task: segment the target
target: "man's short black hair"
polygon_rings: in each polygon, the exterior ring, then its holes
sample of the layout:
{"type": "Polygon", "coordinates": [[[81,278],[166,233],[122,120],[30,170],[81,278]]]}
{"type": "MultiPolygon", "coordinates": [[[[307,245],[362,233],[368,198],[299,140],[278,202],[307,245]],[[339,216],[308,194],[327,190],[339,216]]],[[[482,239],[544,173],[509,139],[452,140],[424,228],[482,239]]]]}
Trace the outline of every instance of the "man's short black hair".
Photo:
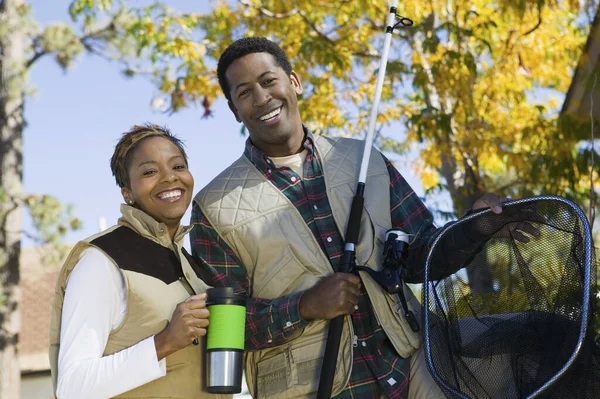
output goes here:
{"type": "Polygon", "coordinates": [[[226,72],[230,65],[236,60],[246,55],[254,53],[269,53],[274,57],[276,64],[284,70],[289,77],[292,71],[291,64],[285,52],[275,43],[263,37],[247,37],[237,40],[227,47],[220,57],[218,62],[217,71],[219,84],[226,98],[231,101],[230,87],[226,77],[226,72]]]}

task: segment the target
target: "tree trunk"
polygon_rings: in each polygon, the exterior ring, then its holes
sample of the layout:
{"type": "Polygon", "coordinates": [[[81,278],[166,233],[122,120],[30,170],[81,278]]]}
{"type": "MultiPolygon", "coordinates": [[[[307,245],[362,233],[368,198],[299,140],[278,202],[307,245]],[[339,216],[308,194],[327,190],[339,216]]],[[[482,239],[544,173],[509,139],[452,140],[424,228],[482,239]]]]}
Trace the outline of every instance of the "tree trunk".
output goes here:
{"type": "Polygon", "coordinates": [[[24,61],[24,34],[20,28],[18,12],[23,5],[23,0],[0,0],[0,22],[9,28],[0,38],[0,187],[8,199],[0,203],[0,281],[2,293],[0,308],[0,399],[18,399],[20,395],[20,370],[18,352],[18,343],[20,323],[19,257],[20,253],[21,215],[19,200],[22,194],[22,134],[24,125],[23,114],[25,68],[24,61]]]}
{"type": "MultiPolygon", "coordinates": [[[[465,164],[466,169],[464,186],[458,188],[454,182],[454,174],[457,170],[457,166],[455,161],[450,155],[442,154],[442,165],[439,171],[446,181],[448,190],[452,199],[454,208],[458,216],[462,216],[477,200],[483,196],[485,189],[480,187],[478,180],[473,171],[469,166],[465,164]]],[[[490,293],[494,291],[494,283],[491,269],[488,267],[482,267],[476,268],[467,266],[466,270],[471,291],[476,294],[490,293]]]]}
{"type": "MultiPolygon", "coordinates": [[[[464,184],[461,188],[454,183],[454,175],[458,170],[458,166],[455,160],[450,153],[441,155],[442,164],[438,172],[445,178],[449,193],[453,202],[453,208],[458,216],[462,216],[465,212],[471,208],[475,201],[481,197],[484,193],[484,189],[481,185],[473,169],[468,162],[465,153],[464,166],[466,171],[464,184]]],[[[472,292],[477,294],[493,292],[493,284],[492,273],[489,268],[482,268],[476,269],[472,267],[467,267],[466,269],[470,287],[472,292]]],[[[428,106],[433,107],[439,111],[443,112],[442,102],[433,83],[434,82],[433,73],[427,62],[423,58],[422,65],[431,83],[425,95],[428,106]]],[[[418,53],[423,53],[422,43],[417,37],[414,41],[418,53]]],[[[451,109],[447,106],[446,113],[451,114],[451,109]]],[[[448,143],[452,144],[452,139],[449,135],[448,143]]],[[[453,131],[447,133],[453,135],[453,131]]],[[[435,22],[435,15],[433,19],[435,22]]]]}

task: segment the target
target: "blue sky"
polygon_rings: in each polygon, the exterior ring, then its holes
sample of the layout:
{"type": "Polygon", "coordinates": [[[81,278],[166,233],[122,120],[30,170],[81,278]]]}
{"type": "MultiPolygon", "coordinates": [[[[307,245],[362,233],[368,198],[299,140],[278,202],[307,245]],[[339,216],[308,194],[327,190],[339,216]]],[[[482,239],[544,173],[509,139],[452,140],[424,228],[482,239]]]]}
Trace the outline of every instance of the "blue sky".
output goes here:
{"type": "MultiPolygon", "coordinates": [[[[27,125],[24,135],[24,189],[26,193],[51,194],[64,203],[73,205],[75,214],[83,221],[83,228],[68,235],[67,242],[74,242],[97,232],[100,217],[106,218],[109,227],[117,221],[122,198],[109,169],[109,159],[120,135],[134,124],[151,122],[167,126],[185,142],[190,160],[190,168],[195,180],[195,192],[200,189],[222,170],[241,155],[246,138],[240,135],[240,125],[236,122],[222,98],[214,104],[214,118],[201,119],[202,108],[190,108],[169,116],[151,109],[150,102],[156,91],[152,83],[142,78],[127,79],[122,76],[118,66],[93,56],[82,56],[66,74],[51,58],[41,59],[31,70],[30,81],[37,93],[27,100],[25,114],[27,125]]],[[[34,15],[41,25],[52,22],[69,20],[67,12],[69,0],[30,0],[34,15]]],[[[195,2],[183,0],[171,0],[168,5],[189,11],[206,11],[208,2],[195,2]]],[[[417,177],[404,166],[409,162],[396,159],[399,168],[416,191],[422,196],[422,189],[417,177]]],[[[31,221],[24,213],[24,229],[31,230],[31,221]]],[[[29,239],[24,238],[23,246],[33,245],[29,239]]],[[[146,2],[139,0],[128,3],[138,5],[146,2]]],[[[181,222],[188,223],[190,211],[181,222]]],[[[391,129],[398,131],[402,127],[396,126],[391,129]]]]}

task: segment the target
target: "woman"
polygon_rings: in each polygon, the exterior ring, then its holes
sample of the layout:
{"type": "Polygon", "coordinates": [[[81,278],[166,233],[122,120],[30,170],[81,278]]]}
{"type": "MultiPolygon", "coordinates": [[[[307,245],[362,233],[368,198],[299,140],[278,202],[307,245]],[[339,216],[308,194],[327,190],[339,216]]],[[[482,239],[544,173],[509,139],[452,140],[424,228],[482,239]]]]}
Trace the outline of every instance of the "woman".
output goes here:
{"type": "Polygon", "coordinates": [[[197,398],[210,396],[202,387],[203,378],[202,363],[203,349],[196,338],[206,335],[208,312],[205,303],[207,284],[198,276],[201,271],[182,248],[183,239],[189,229],[179,224],[192,199],[193,178],[188,169],[187,157],[180,140],[164,129],[154,125],[135,126],[121,138],[111,159],[111,169],[125,201],[121,208],[122,216],[116,225],[77,244],[70,253],[59,275],[55,293],[50,340],[51,367],[57,397],[61,399],[82,398],[197,398]]]}

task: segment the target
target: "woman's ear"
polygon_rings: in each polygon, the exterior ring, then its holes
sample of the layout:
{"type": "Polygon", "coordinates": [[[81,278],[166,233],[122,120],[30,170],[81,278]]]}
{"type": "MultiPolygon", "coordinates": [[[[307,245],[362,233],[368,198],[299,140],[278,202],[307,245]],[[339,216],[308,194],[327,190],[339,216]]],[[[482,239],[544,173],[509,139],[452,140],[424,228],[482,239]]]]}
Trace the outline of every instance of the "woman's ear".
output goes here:
{"type": "Polygon", "coordinates": [[[121,190],[122,195],[125,203],[129,205],[133,205],[134,203],[130,190],[124,187],[121,190]]]}

